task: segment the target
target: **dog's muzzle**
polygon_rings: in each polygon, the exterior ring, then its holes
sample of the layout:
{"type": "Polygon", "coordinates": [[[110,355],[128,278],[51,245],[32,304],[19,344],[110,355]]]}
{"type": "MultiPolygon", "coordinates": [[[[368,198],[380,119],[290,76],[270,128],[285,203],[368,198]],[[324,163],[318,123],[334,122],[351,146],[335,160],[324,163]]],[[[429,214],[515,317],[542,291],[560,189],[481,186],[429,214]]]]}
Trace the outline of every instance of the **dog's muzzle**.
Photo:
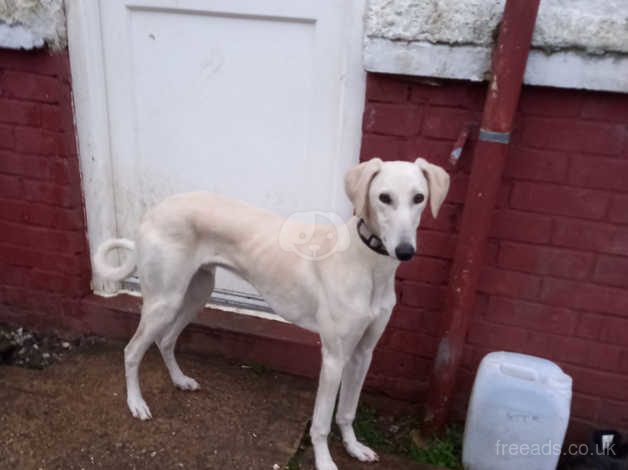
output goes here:
{"type": "Polygon", "coordinates": [[[402,261],[406,261],[411,259],[415,255],[415,250],[413,246],[409,243],[400,243],[395,249],[395,254],[398,259],[402,261]]]}

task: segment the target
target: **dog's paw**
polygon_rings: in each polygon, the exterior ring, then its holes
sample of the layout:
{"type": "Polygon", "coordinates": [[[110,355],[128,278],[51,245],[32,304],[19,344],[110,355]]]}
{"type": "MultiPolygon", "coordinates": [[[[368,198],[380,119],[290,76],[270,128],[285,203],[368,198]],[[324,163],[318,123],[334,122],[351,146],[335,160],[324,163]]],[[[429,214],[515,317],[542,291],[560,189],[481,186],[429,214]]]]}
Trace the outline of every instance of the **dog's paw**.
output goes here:
{"type": "Polygon", "coordinates": [[[356,440],[351,443],[344,443],[346,449],[349,454],[353,457],[363,462],[375,462],[379,460],[379,456],[373,450],[356,440]]]}
{"type": "Polygon", "coordinates": [[[323,461],[319,462],[317,459],[316,464],[316,470],[338,470],[338,468],[331,458],[327,459],[320,459],[323,461]]]}
{"type": "Polygon", "coordinates": [[[180,377],[175,380],[173,378],[174,385],[178,388],[182,390],[196,391],[200,389],[199,383],[195,379],[185,376],[180,377]]]}
{"type": "Polygon", "coordinates": [[[152,416],[149,408],[145,401],[141,398],[128,398],[127,402],[129,409],[134,417],[139,419],[143,421],[148,420],[152,418],[152,416]]]}

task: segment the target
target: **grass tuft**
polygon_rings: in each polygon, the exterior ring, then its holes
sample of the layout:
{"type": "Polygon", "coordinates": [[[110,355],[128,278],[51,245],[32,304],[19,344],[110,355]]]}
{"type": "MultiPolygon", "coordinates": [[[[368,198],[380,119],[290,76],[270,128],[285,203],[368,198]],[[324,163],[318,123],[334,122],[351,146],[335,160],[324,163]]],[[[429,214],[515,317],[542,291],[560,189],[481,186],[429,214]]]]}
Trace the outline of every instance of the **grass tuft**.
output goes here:
{"type": "Polygon", "coordinates": [[[410,447],[407,455],[411,460],[436,466],[457,470],[462,469],[461,457],[462,451],[463,427],[460,425],[452,425],[446,429],[445,433],[440,437],[435,436],[426,440],[424,444],[419,447],[413,444],[410,447]]]}

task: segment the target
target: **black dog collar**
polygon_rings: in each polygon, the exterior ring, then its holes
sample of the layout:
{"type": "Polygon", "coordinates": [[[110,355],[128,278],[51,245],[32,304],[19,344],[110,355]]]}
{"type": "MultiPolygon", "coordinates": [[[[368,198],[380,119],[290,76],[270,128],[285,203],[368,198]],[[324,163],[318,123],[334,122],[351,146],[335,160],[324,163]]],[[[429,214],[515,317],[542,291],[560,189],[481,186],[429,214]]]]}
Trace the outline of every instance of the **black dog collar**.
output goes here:
{"type": "Polygon", "coordinates": [[[368,247],[377,253],[383,255],[388,256],[389,254],[384,245],[381,239],[376,235],[371,232],[367,226],[364,220],[361,218],[357,226],[357,231],[360,238],[364,243],[368,247]]]}

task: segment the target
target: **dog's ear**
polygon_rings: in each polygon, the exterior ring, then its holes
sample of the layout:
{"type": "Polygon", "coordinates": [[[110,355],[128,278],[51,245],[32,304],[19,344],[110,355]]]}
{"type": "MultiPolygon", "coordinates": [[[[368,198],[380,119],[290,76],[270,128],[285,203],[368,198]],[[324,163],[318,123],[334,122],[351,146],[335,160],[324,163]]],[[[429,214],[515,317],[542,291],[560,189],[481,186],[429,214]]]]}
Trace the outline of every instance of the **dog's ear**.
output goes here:
{"type": "Polygon", "coordinates": [[[367,217],[366,212],[368,208],[368,193],[371,182],[381,167],[383,161],[379,158],[374,158],[356,166],[347,172],[345,179],[345,190],[354,207],[357,217],[367,217]]]}
{"type": "Polygon", "coordinates": [[[430,208],[435,219],[448,192],[450,183],[450,178],[447,172],[442,168],[429,162],[422,158],[418,158],[415,163],[424,174],[428,180],[429,188],[430,208]]]}

